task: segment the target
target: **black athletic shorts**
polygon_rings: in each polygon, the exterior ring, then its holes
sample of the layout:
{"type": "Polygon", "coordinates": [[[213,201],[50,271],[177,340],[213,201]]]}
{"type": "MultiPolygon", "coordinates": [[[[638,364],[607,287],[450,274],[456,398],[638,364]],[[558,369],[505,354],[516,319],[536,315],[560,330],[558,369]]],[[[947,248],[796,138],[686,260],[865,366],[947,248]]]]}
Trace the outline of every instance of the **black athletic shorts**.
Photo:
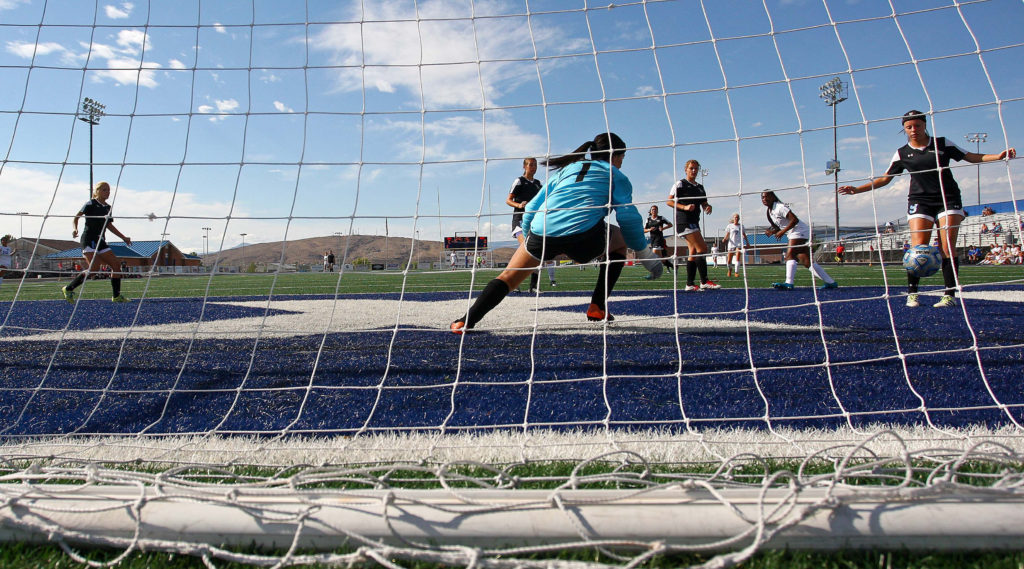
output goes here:
{"type": "Polygon", "coordinates": [[[98,238],[93,235],[84,234],[80,239],[80,244],[84,252],[93,252],[102,253],[110,250],[110,248],[103,237],[98,238]]]}
{"type": "Polygon", "coordinates": [[[649,241],[650,247],[653,249],[668,249],[667,243],[665,237],[662,235],[658,235],[656,236],[652,236],[649,241]]]}
{"type": "Polygon", "coordinates": [[[530,233],[527,237],[525,244],[527,252],[536,259],[544,261],[549,261],[560,255],[564,254],[577,263],[587,263],[607,253],[607,235],[608,229],[604,221],[600,221],[593,227],[581,233],[572,235],[555,237],[546,237],[530,233]]]}

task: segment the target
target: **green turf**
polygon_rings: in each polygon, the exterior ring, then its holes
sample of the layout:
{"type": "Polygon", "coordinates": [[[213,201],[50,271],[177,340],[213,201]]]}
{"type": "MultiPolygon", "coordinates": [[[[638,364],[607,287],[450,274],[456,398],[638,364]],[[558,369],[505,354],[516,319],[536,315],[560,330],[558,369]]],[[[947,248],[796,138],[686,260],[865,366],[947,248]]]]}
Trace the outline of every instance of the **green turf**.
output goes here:
{"type": "MultiPolygon", "coordinates": [[[[122,280],[122,293],[130,299],[216,296],[254,296],[279,295],[377,293],[464,291],[472,284],[477,291],[498,274],[497,270],[485,269],[472,273],[460,271],[424,272],[347,272],[343,275],[314,273],[252,274],[196,275],[157,276],[122,280]]],[[[0,301],[17,300],[61,300],[60,287],[71,279],[52,280],[46,279],[20,281],[9,277],[0,288],[0,301]]],[[[755,265],[747,268],[746,278],[726,278],[724,268],[709,267],[709,277],[724,288],[768,288],[772,282],[784,280],[784,267],[780,265],[755,265]]],[[[563,266],[556,271],[557,289],[549,286],[546,271],[541,271],[541,291],[590,291],[599,272],[594,266],[582,270],[574,266],[563,266]]],[[[657,281],[645,281],[646,271],[636,265],[625,268],[615,290],[668,290],[685,286],[685,270],[680,271],[678,281],[670,271],[657,281]]],[[[961,283],[967,286],[986,283],[1020,282],[1024,274],[1021,266],[963,266],[960,272],[961,283]]],[[[885,282],[881,268],[862,265],[827,265],[826,270],[843,286],[882,286],[885,282]]],[[[75,291],[86,299],[110,298],[110,284],[104,280],[91,280],[75,291]]],[[[906,282],[904,271],[899,266],[886,268],[887,281],[894,291],[903,291],[906,282]]],[[[810,273],[801,267],[797,273],[796,286],[811,286],[810,273]]],[[[922,280],[923,288],[942,286],[941,275],[936,275],[922,280]]]]}

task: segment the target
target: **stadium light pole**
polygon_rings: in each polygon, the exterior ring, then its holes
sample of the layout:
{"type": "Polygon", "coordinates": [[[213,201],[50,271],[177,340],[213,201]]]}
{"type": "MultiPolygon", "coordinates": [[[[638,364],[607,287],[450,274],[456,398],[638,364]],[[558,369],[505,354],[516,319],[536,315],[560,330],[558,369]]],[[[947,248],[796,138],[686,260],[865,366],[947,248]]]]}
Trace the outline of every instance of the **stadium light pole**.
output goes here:
{"type": "Polygon", "coordinates": [[[242,265],[244,268],[245,251],[244,253],[245,243],[245,237],[248,233],[240,233],[240,234],[242,241],[241,249],[242,265]]]}
{"type": "Polygon", "coordinates": [[[839,205],[838,190],[839,186],[838,175],[840,168],[837,153],[837,121],[836,106],[847,99],[847,86],[839,77],[835,77],[819,88],[821,98],[832,108],[833,128],[833,157],[826,167],[826,175],[832,174],[834,179],[835,220],[834,238],[837,243],[839,239],[839,205]]]}
{"type": "Polygon", "coordinates": [[[29,212],[16,212],[19,217],[19,238],[24,240],[23,225],[23,220],[25,215],[29,215],[29,212]]]}
{"type": "MultiPolygon", "coordinates": [[[[988,134],[983,132],[978,132],[976,133],[968,133],[964,138],[969,142],[976,143],[976,153],[980,155],[980,144],[987,141],[988,134]]],[[[981,206],[980,189],[980,163],[977,164],[977,197],[978,205],[981,206]]]]}
{"type": "Polygon", "coordinates": [[[92,193],[94,185],[93,168],[93,127],[99,124],[100,118],[105,116],[105,106],[94,99],[86,98],[81,102],[81,112],[86,116],[79,116],[78,118],[89,125],[89,173],[90,177],[89,190],[89,199],[92,199],[92,193]]]}
{"type": "Polygon", "coordinates": [[[202,229],[204,232],[204,255],[208,256],[209,252],[209,247],[208,249],[209,241],[209,232],[213,228],[207,227],[203,227],[202,229]]]}

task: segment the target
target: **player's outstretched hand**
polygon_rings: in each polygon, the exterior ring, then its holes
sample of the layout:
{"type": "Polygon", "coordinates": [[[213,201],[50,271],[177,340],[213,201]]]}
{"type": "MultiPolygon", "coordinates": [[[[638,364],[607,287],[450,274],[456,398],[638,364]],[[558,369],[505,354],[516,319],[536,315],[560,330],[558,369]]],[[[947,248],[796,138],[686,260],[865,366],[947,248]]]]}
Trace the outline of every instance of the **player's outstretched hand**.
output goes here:
{"type": "Polygon", "coordinates": [[[652,279],[657,279],[663,274],[664,266],[661,260],[653,252],[650,247],[646,247],[645,249],[636,253],[637,257],[645,268],[650,272],[652,279]]]}

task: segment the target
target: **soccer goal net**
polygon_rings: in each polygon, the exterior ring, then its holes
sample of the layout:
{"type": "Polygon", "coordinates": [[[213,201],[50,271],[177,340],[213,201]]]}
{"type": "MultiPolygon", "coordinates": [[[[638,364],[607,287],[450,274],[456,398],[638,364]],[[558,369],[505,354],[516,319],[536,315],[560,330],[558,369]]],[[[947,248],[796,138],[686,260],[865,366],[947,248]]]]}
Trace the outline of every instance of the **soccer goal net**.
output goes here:
{"type": "MultiPolygon", "coordinates": [[[[59,544],[78,561],[81,547],[113,548],[112,564],[137,551],[163,551],[256,565],[432,563],[467,567],[638,566],[657,557],[692,554],[709,568],[734,565],[767,548],[1015,548],[1021,543],[1023,458],[1020,167],[1003,154],[1024,132],[1024,6],[1017,0],[909,3],[640,1],[597,5],[586,1],[106,2],[0,0],[0,234],[12,234],[0,250],[0,537],[59,544]],[[514,256],[513,183],[536,157],[541,184],[555,176],[545,163],[608,131],[627,143],[622,165],[639,218],[665,217],[665,275],[654,281],[630,253],[623,266],[613,257],[545,263],[464,335],[449,329],[514,256]],[[902,258],[916,237],[907,220],[909,175],[855,196],[838,191],[886,175],[895,151],[908,142],[900,118],[913,108],[954,159],[948,170],[963,203],[950,205],[959,269],[922,279],[911,303],[902,258]],[[808,230],[809,249],[795,261],[764,203],[769,189],[808,230]],[[684,177],[705,188],[707,208],[680,213],[670,192],[684,177]],[[602,320],[587,319],[595,282],[612,290],[602,320]],[[730,222],[744,227],[734,248],[727,241],[730,222]],[[110,197],[92,191],[105,180],[110,197]]],[[[621,210],[607,221],[627,225],[621,210]]]]}

